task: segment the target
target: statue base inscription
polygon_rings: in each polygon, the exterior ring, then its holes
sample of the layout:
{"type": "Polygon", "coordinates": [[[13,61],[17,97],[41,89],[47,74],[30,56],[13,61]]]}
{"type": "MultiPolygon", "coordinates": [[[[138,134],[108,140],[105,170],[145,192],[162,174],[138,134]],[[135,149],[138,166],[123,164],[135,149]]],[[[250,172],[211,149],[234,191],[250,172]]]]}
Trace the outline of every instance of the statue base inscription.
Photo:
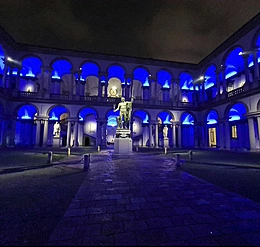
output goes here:
{"type": "Polygon", "coordinates": [[[127,155],[129,155],[133,153],[132,146],[132,140],[130,137],[130,130],[126,129],[117,129],[116,132],[116,137],[114,141],[114,157],[116,154],[116,156],[120,155],[120,157],[127,157],[127,155]]]}

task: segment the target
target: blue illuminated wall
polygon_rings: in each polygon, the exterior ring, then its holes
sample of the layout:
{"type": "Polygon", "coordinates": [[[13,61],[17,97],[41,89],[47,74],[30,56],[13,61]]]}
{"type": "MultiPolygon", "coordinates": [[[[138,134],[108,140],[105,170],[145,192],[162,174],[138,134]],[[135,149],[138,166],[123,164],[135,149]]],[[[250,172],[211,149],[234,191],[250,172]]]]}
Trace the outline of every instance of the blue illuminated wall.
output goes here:
{"type": "Polygon", "coordinates": [[[72,72],[70,71],[72,67],[71,63],[66,60],[58,60],[52,64],[53,71],[52,72],[52,78],[55,79],[62,79],[62,76],[66,74],[70,74],[72,72]]]}
{"type": "Polygon", "coordinates": [[[207,118],[207,125],[209,125],[216,124],[218,121],[218,115],[216,111],[214,110],[212,110],[208,113],[207,118]]]}
{"type": "Polygon", "coordinates": [[[123,68],[117,65],[115,65],[111,66],[108,70],[108,81],[111,78],[115,77],[119,79],[120,79],[120,80],[123,84],[125,80],[124,78],[125,72],[123,68]]]}
{"type": "Polygon", "coordinates": [[[193,83],[193,79],[191,75],[185,72],[181,73],[179,77],[180,81],[180,85],[181,89],[192,90],[194,90],[193,83]]]}
{"type": "Polygon", "coordinates": [[[244,71],[244,61],[242,56],[238,54],[241,52],[243,52],[242,48],[238,47],[231,51],[225,61],[225,67],[226,65],[225,74],[225,78],[227,79],[231,77],[240,72],[244,71]]]}
{"type": "Polygon", "coordinates": [[[149,117],[147,113],[144,111],[139,110],[135,111],[133,115],[140,118],[143,124],[145,124],[149,123],[149,117]]]}
{"type": "Polygon", "coordinates": [[[57,106],[52,109],[51,110],[49,113],[49,118],[50,116],[49,120],[55,120],[59,121],[62,114],[67,113],[68,113],[68,111],[65,107],[61,106],[57,106]]]}
{"type": "Polygon", "coordinates": [[[81,67],[82,70],[81,75],[81,79],[83,80],[87,80],[85,79],[89,76],[94,76],[98,77],[99,69],[99,68],[95,63],[91,63],[90,62],[83,64],[81,67]]]}
{"type": "Polygon", "coordinates": [[[97,117],[97,113],[94,109],[90,108],[86,108],[82,109],[79,113],[79,121],[84,121],[84,118],[87,116],[92,114],[96,117],[97,117]]]}
{"type": "Polygon", "coordinates": [[[17,113],[16,129],[15,138],[15,145],[20,146],[31,146],[35,145],[36,131],[36,126],[34,123],[34,118],[37,111],[36,107],[32,105],[25,105],[21,107],[20,108],[17,113]]]}
{"type": "Polygon", "coordinates": [[[194,147],[195,143],[194,136],[194,117],[189,113],[183,113],[181,116],[181,124],[182,122],[181,130],[182,146],[185,147],[194,147]]]}
{"type": "Polygon", "coordinates": [[[143,86],[150,86],[149,81],[149,74],[147,70],[143,68],[137,68],[133,71],[134,79],[135,80],[137,80],[141,82],[143,86]]]}

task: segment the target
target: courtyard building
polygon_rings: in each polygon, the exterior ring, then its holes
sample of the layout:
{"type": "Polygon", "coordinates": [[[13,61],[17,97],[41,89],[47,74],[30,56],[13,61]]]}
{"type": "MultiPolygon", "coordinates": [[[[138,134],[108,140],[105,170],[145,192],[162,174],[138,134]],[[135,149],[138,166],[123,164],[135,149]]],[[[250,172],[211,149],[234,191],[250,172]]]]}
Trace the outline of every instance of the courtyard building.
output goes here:
{"type": "Polygon", "coordinates": [[[133,146],[153,148],[159,148],[164,146],[164,127],[168,127],[169,148],[210,148],[215,149],[256,151],[260,149],[260,39],[260,13],[233,34],[206,57],[197,64],[132,57],[109,55],[41,47],[17,43],[4,29],[0,28],[0,146],[5,147],[19,146],[24,147],[68,147],[91,146],[104,148],[113,145],[116,133],[118,112],[113,111],[123,96],[127,101],[134,99],[130,126],[133,146]],[[59,130],[54,133],[54,124],[59,124],[59,130]]]}

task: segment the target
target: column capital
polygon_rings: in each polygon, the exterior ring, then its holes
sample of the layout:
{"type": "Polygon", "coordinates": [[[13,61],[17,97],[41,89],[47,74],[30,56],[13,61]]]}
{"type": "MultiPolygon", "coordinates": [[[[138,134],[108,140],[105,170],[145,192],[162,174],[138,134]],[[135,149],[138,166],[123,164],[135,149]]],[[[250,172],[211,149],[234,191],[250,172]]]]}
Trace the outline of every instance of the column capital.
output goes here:
{"type": "Polygon", "coordinates": [[[100,71],[99,73],[98,71],[98,76],[101,77],[102,76],[106,76],[107,78],[108,74],[109,73],[100,71]]]}
{"type": "Polygon", "coordinates": [[[52,71],[54,69],[50,66],[41,66],[41,70],[45,72],[47,71],[48,72],[52,71]]]}

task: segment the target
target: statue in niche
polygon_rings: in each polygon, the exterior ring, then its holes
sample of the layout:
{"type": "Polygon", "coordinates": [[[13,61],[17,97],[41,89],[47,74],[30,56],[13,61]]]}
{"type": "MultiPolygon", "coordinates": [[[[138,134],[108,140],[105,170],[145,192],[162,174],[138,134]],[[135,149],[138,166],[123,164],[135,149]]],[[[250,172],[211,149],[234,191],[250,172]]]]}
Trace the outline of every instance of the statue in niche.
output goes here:
{"type": "Polygon", "coordinates": [[[166,124],[163,129],[163,134],[164,138],[168,138],[168,128],[166,124]]]}
{"type": "Polygon", "coordinates": [[[59,137],[60,135],[61,128],[59,123],[57,120],[56,123],[54,125],[53,129],[53,133],[54,137],[59,137]]]}
{"type": "Polygon", "coordinates": [[[122,96],[121,101],[118,105],[116,109],[114,104],[114,112],[120,110],[120,114],[117,118],[117,128],[120,129],[129,129],[130,127],[130,121],[132,109],[132,104],[134,100],[133,96],[131,97],[131,101],[125,101],[125,98],[123,97],[122,96]]]}

